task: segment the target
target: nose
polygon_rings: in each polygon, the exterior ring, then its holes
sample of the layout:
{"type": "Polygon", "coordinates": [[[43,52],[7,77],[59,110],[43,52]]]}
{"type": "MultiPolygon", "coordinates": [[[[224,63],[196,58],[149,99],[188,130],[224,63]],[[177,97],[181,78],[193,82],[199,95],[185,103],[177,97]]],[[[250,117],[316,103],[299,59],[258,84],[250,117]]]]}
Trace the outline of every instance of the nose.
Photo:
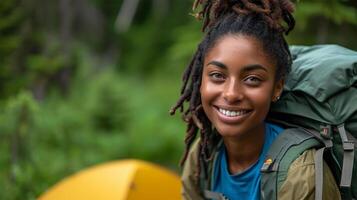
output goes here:
{"type": "Polygon", "coordinates": [[[243,98],[244,97],[242,87],[241,89],[240,82],[237,80],[231,80],[226,82],[223,93],[223,97],[227,103],[235,103],[241,101],[243,98]]]}

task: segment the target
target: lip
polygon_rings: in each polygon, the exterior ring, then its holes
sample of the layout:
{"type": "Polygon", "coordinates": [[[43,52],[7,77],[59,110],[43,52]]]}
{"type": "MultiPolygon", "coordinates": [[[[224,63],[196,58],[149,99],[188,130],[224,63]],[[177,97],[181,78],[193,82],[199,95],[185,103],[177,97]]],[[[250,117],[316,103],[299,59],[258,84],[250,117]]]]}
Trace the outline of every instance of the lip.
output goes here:
{"type": "Polygon", "coordinates": [[[237,108],[221,106],[214,106],[214,109],[217,113],[219,120],[223,122],[224,123],[231,124],[235,124],[240,123],[246,119],[252,112],[252,110],[250,109],[237,108]],[[227,116],[219,112],[219,108],[223,108],[222,109],[235,111],[242,110],[248,110],[248,112],[242,115],[238,116],[227,116]]]}
{"type": "Polygon", "coordinates": [[[213,105],[213,107],[215,107],[217,109],[221,108],[227,110],[235,111],[244,110],[249,110],[249,111],[253,109],[238,107],[229,106],[221,105],[213,105]]]}

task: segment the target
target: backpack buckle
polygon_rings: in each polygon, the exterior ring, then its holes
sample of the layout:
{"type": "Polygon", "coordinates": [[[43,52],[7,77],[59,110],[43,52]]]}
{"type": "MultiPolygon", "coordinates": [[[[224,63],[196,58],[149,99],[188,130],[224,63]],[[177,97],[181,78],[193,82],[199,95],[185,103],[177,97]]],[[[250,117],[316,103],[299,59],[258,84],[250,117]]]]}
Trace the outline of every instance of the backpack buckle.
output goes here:
{"type": "Polygon", "coordinates": [[[331,139],[331,126],[329,125],[321,125],[320,128],[320,134],[323,138],[327,139],[331,139]]]}
{"type": "Polygon", "coordinates": [[[343,149],[346,151],[352,151],[356,148],[354,147],[355,145],[353,141],[344,141],[343,144],[343,149]]]}
{"type": "MultiPolygon", "coordinates": [[[[355,145],[353,140],[350,140],[344,126],[344,124],[342,124],[337,127],[342,141],[343,149],[346,151],[353,151],[355,149],[355,145]]],[[[353,161],[353,158],[352,159],[353,161]]]]}

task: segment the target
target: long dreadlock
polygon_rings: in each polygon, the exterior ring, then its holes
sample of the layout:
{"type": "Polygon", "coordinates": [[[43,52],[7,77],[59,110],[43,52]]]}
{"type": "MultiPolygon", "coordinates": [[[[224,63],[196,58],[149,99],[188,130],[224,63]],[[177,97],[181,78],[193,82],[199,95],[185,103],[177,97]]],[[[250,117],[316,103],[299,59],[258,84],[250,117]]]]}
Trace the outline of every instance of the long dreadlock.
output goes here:
{"type": "Polygon", "coordinates": [[[262,43],[263,48],[268,55],[275,59],[277,68],[276,80],[283,79],[290,70],[291,64],[291,55],[285,40],[283,34],[288,34],[294,27],[295,21],[291,13],[294,11],[294,4],[288,0],[194,0],[193,7],[194,10],[201,5],[202,9],[196,14],[196,18],[203,20],[202,31],[206,33],[202,41],[198,46],[197,50],[183,74],[183,84],[181,90],[181,95],[175,106],[169,111],[172,116],[178,108],[183,115],[183,119],[187,124],[185,143],[186,147],[182,158],[180,164],[183,165],[187,158],[189,150],[196,137],[198,132],[200,137],[199,146],[199,161],[197,164],[197,178],[203,168],[203,173],[207,173],[207,164],[212,158],[212,152],[220,137],[212,127],[211,123],[203,111],[201,103],[200,89],[204,58],[205,54],[212,48],[217,40],[223,36],[229,34],[239,34],[247,36],[252,36],[262,43]],[[189,102],[188,108],[184,111],[184,103],[189,102]]]}

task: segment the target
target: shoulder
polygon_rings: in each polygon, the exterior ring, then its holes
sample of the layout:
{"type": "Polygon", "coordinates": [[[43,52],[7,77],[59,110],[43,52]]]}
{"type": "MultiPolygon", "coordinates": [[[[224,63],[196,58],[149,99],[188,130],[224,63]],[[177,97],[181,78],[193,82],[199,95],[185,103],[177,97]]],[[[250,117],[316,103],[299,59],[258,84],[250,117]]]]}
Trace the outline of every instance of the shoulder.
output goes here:
{"type": "MultiPolygon", "coordinates": [[[[314,158],[316,151],[315,149],[307,150],[296,159],[290,166],[288,171],[286,180],[285,181],[278,192],[278,200],[293,199],[301,199],[305,200],[310,199],[312,200],[315,199],[315,167],[314,158]]],[[[325,162],[324,165],[324,174],[323,199],[337,199],[341,199],[340,196],[339,190],[336,184],[333,176],[329,168],[325,162]]]]}
{"type": "Polygon", "coordinates": [[[186,160],[184,164],[182,174],[182,178],[183,180],[190,179],[195,180],[194,175],[195,174],[197,173],[196,167],[198,162],[199,150],[199,145],[200,139],[197,139],[191,146],[186,160]]]}
{"type": "MultiPolygon", "coordinates": [[[[200,138],[198,138],[191,146],[186,160],[184,164],[181,176],[182,186],[182,196],[184,200],[199,200],[204,199],[203,196],[203,190],[201,187],[201,183],[198,181],[206,181],[204,185],[208,187],[210,183],[212,177],[210,176],[209,175],[208,180],[201,180],[199,177],[200,173],[197,168],[198,167],[199,159],[199,152],[200,138]]],[[[213,158],[208,165],[208,174],[211,174],[213,169],[213,163],[215,162],[218,151],[217,151],[222,144],[222,140],[219,140],[218,144],[215,147],[213,158]]]]}
{"type": "Polygon", "coordinates": [[[269,122],[266,122],[266,124],[269,128],[269,129],[277,134],[279,134],[284,131],[284,128],[280,126],[277,124],[269,122]]]}
{"type": "Polygon", "coordinates": [[[267,148],[269,148],[274,141],[284,130],[283,128],[275,124],[270,123],[266,123],[265,138],[266,141],[265,141],[267,145],[264,146],[267,148]]]}
{"type": "Polygon", "coordinates": [[[186,200],[197,199],[204,199],[201,195],[200,189],[198,185],[197,175],[198,173],[197,168],[199,152],[199,145],[200,139],[197,139],[192,145],[189,151],[189,153],[184,165],[181,177],[182,185],[182,198],[186,200]]]}

